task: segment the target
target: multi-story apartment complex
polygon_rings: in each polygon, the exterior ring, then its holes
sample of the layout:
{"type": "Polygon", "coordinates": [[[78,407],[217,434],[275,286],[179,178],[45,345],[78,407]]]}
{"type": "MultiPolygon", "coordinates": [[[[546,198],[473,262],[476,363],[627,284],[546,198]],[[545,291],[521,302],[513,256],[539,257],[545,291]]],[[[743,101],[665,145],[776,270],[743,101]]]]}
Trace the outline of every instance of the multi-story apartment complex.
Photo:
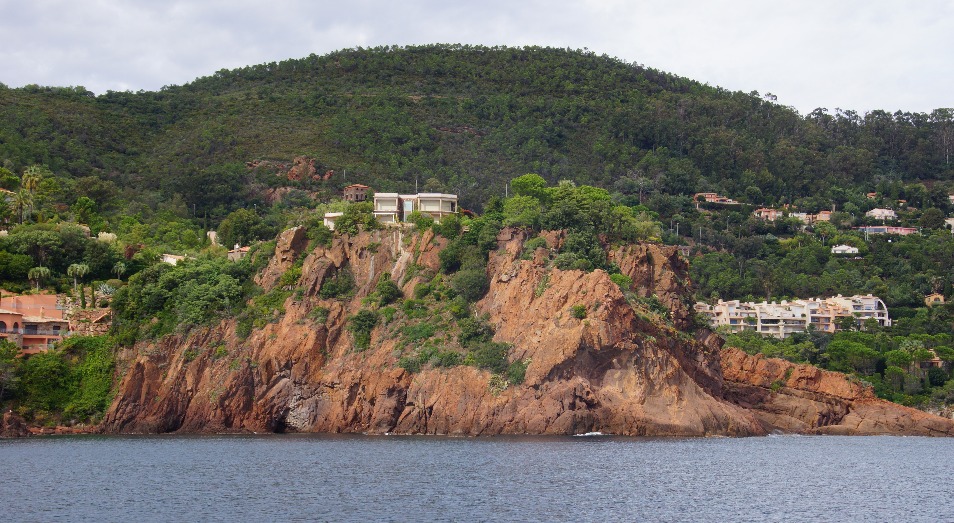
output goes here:
{"type": "Polygon", "coordinates": [[[810,327],[815,330],[825,332],[834,332],[839,329],[839,319],[851,317],[860,325],[869,319],[874,319],[880,326],[890,326],[891,322],[886,305],[880,298],[872,295],[858,295],[847,297],[839,295],[834,297],[775,302],[742,302],[738,300],[726,301],[720,300],[715,304],[697,303],[694,308],[696,312],[705,315],[713,327],[725,327],[732,332],[751,330],[767,336],[785,338],[796,332],[806,332],[810,327]]]}

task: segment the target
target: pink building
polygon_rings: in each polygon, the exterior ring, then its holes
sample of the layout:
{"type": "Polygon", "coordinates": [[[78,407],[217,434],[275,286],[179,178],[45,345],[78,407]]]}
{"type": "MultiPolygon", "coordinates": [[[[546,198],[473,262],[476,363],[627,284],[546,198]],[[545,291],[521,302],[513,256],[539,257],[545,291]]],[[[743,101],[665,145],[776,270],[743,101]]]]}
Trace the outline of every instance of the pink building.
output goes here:
{"type": "Polygon", "coordinates": [[[9,340],[21,348],[24,353],[36,353],[47,349],[69,333],[69,323],[64,314],[64,307],[59,303],[58,295],[12,295],[0,297],[0,338],[9,340]]]}

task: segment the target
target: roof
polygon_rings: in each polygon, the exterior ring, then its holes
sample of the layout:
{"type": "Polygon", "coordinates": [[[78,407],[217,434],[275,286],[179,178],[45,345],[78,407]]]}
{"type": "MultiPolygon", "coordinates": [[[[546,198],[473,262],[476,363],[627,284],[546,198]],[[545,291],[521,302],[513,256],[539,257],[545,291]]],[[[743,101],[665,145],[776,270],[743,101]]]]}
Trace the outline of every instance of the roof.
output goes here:
{"type": "Polygon", "coordinates": [[[360,189],[370,189],[370,187],[362,184],[352,184],[348,186],[343,189],[353,189],[351,188],[360,189]]]}

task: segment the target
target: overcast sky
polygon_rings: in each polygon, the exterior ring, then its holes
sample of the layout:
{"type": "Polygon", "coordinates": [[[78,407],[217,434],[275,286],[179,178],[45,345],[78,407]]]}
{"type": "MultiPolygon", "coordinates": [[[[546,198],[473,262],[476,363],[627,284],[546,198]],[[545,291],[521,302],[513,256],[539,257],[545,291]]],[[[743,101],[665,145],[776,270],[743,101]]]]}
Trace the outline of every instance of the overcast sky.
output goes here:
{"type": "Polygon", "coordinates": [[[99,94],[109,90],[156,90],[165,85],[181,84],[222,69],[302,57],[357,46],[456,43],[492,45],[540,45],[589,50],[733,90],[775,94],[780,104],[792,106],[804,114],[817,107],[849,109],[864,112],[875,109],[929,112],[938,107],[954,107],[954,1],[808,0],[785,2],[737,0],[581,0],[577,1],[419,0],[389,1],[349,0],[205,0],[183,1],[141,0],[0,0],[0,82],[14,88],[29,84],[65,86],[80,85],[99,94]]]}

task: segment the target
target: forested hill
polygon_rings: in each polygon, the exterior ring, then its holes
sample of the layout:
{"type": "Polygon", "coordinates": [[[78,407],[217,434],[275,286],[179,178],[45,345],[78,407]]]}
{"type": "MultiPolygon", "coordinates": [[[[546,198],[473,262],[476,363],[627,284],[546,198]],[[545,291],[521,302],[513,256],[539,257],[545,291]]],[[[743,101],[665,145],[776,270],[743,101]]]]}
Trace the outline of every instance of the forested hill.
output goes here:
{"type": "Polygon", "coordinates": [[[867,114],[818,109],[805,117],[756,93],[733,92],[593,53],[560,49],[435,45],[344,50],[324,55],[222,71],[182,86],[169,86],[157,92],[111,92],[97,97],[82,88],[0,87],[0,161],[13,174],[32,164],[44,164],[62,178],[81,179],[75,196],[87,195],[105,207],[131,189],[147,205],[179,195],[188,210],[216,221],[237,207],[249,207],[261,193],[255,185],[288,184],[329,193],[350,182],[364,182],[379,190],[413,190],[415,184],[460,193],[464,207],[479,207],[489,196],[503,192],[506,179],[531,171],[551,181],[567,179],[630,193],[647,189],[676,195],[711,190],[769,205],[812,195],[825,195],[831,202],[845,201],[844,188],[886,191],[892,183],[954,179],[950,156],[954,133],[954,113],[942,108],[929,114],[875,111],[867,114]],[[328,182],[283,181],[248,170],[246,162],[257,159],[289,160],[297,156],[313,156],[319,169],[338,173],[328,182]]]}

